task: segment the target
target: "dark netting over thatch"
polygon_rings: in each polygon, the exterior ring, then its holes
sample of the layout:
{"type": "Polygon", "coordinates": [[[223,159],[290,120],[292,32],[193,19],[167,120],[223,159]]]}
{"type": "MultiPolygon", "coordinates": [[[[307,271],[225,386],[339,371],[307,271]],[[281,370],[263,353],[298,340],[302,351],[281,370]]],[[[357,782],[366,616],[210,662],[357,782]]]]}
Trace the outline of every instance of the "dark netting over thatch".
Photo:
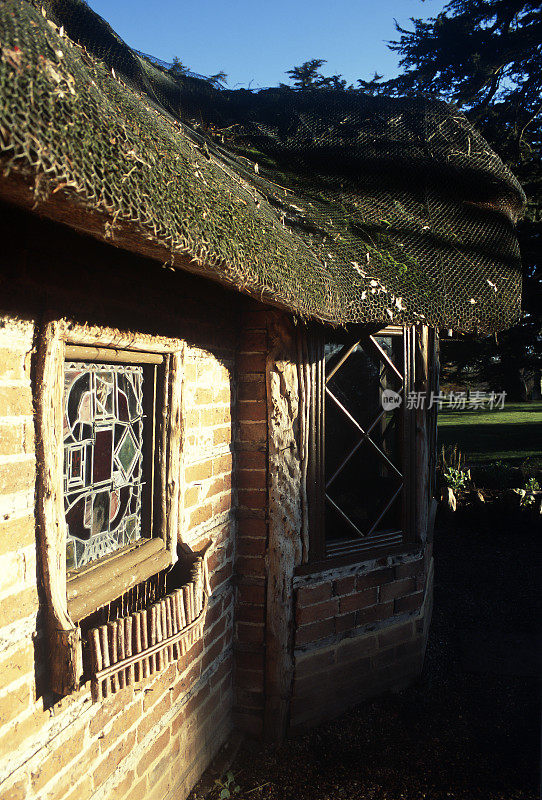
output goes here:
{"type": "Polygon", "coordinates": [[[166,245],[172,254],[184,252],[208,269],[208,274],[230,282],[256,296],[269,297],[303,315],[340,323],[373,321],[416,322],[467,330],[491,331],[509,326],[518,317],[520,292],[519,256],[510,218],[521,210],[524,198],[520,186],[480,136],[455,109],[440,102],[366,97],[354,91],[270,89],[258,92],[217,90],[207,81],[191,77],[174,78],[165,68],[133,51],[82,0],[44,0],[42,8],[23,0],[7,0],[0,4],[2,39],[0,66],[0,148],[4,166],[34,175],[39,192],[73,188],[85,203],[140,226],[141,235],[166,245]]]}

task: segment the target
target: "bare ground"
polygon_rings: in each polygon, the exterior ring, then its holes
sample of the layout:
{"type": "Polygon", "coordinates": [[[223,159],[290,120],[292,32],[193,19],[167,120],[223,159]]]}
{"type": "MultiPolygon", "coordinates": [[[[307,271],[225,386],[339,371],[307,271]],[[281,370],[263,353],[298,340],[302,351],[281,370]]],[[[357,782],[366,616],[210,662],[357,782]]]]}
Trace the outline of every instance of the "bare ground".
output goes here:
{"type": "MultiPolygon", "coordinates": [[[[406,690],[365,703],[348,714],[278,748],[244,744],[231,768],[239,789],[235,796],[243,800],[516,800],[534,800],[538,797],[540,738],[539,666],[541,529],[532,520],[507,517],[497,508],[465,511],[439,521],[435,535],[435,607],[423,674],[417,683],[406,690]]],[[[192,793],[191,800],[202,798],[203,784],[192,793]]],[[[208,797],[219,797],[220,787],[215,787],[208,797]]]]}

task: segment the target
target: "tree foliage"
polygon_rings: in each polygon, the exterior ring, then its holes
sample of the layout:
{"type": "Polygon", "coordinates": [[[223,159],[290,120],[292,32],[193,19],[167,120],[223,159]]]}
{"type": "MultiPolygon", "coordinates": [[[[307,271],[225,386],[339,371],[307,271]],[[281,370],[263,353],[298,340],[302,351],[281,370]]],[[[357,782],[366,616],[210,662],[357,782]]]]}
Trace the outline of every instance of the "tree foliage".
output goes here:
{"type": "Polygon", "coordinates": [[[390,43],[390,48],[402,56],[400,65],[405,70],[399,77],[386,82],[381,86],[386,93],[405,96],[419,94],[434,96],[453,102],[463,109],[500,155],[515,170],[532,202],[538,199],[536,195],[542,188],[542,6],[532,0],[451,0],[438,17],[427,20],[412,19],[412,31],[397,26],[400,38],[390,43]]]}
{"type": "Polygon", "coordinates": [[[345,90],[353,87],[347,87],[347,81],[343,79],[341,75],[336,75],[325,77],[320,71],[321,67],[327,62],[323,59],[311,59],[298,66],[291,69],[286,72],[293,84],[293,88],[298,89],[328,88],[345,90]]]}
{"type": "MultiPolygon", "coordinates": [[[[171,65],[167,71],[175,79],[179,80],[188,75],[190,75],[190,68],[182,63],[179,58],[175,56],[171,65]]],[[[227,82],[227,73],[221,71],[213,75],[208,76],[203,79],[216,88],[218,88],[223,84],[227,82]]]]}
{"type": "Polygon", "coordinates": [[[527,384],[540,379],[541,366],[542,252],[542,6],[532,0],[451,0],[435,19],[411,19],[412,27],[409,31],[396,25],[400,37],[389,46],[400,54],[403,74],[380,85],[381,90],[392,95],[421,95],[437,97],[458,104],[522,183],[528,202],[525,218],[517,225],[524,272],[524,317],[518,325],[495,340],[486,340],[476,345],[461,342],[448,346],[448,363],[445,370],[449,377],[484,380],[507,391],[514,399],[528,395],[527,384]]]}
{"type": "MultiPolygon", "coordinates": [[[[524,393],[528,380],[539,379],[542,363],[541,347],[542,273],[542,7],[538,0],[450,0],[441,13],[430,19],[412,18],[409,30],[396,24],[399,37],[388,45],[401,56],[402,73],[396,78],[385,81],[377,74],[369,81],[357,80],[357,87],[342,85],[346,90],[397,96],[429,96],[455,103],[469,118],[522,183],[528,202],[526,214],[517,230],[523,262],[525,315],[519,324],[496,339],[448,345],[448,377],[464,380],[487,380],[494,388],[505,389],[518,400],[524,393]]],[[[307,76],[309,88],[324,88],[328,85],[319,71],[326,61],[314,59],[288,72],[296,88],[307,88],[302,76],[307,76]]],[[[340,75],[332,80],[346,84],[340,75]]]]}

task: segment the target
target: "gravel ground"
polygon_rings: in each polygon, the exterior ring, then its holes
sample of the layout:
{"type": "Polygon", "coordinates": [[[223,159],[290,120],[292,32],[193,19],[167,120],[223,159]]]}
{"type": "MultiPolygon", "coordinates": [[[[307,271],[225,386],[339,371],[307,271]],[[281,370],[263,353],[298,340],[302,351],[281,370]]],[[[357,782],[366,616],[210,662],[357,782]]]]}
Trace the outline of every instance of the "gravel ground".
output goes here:
{"type": "MultiPolygon", "coordinates": [[[[435,608],[423,675],[411,688],[361,705],[352,712],[278,748],[244,744],[231,768],[240,800],[519,800],[534,800],[538,797],[540,737],[539,730],[540,714],[537,647],[539,641],[541,532],[531,521],[506,518],[498,511],[472,509],[438,521],[435,537],[435,608]]],[[[197,786],[190,800],[202,798],[197,786]]],[[[207,796],[217,798],[221,789],[217,787],[207,796]]]]}

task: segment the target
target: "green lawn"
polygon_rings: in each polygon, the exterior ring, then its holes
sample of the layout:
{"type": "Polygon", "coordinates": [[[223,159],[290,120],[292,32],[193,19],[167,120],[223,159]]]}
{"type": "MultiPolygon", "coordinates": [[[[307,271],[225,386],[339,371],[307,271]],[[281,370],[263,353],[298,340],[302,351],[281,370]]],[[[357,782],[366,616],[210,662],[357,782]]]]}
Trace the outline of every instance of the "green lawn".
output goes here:
{"type": "Polygon", "coordinates": [[[517,472],[519,468],[524,475],[534,475],[542,469],[542,402],[505,404],[504,410],[458,411],[440,410],[438,420],[438,435],[439,447],[457,444],[465,459],[465,465],[473,467],[480,477],[484,474],[492,471],[517,472]]]}

